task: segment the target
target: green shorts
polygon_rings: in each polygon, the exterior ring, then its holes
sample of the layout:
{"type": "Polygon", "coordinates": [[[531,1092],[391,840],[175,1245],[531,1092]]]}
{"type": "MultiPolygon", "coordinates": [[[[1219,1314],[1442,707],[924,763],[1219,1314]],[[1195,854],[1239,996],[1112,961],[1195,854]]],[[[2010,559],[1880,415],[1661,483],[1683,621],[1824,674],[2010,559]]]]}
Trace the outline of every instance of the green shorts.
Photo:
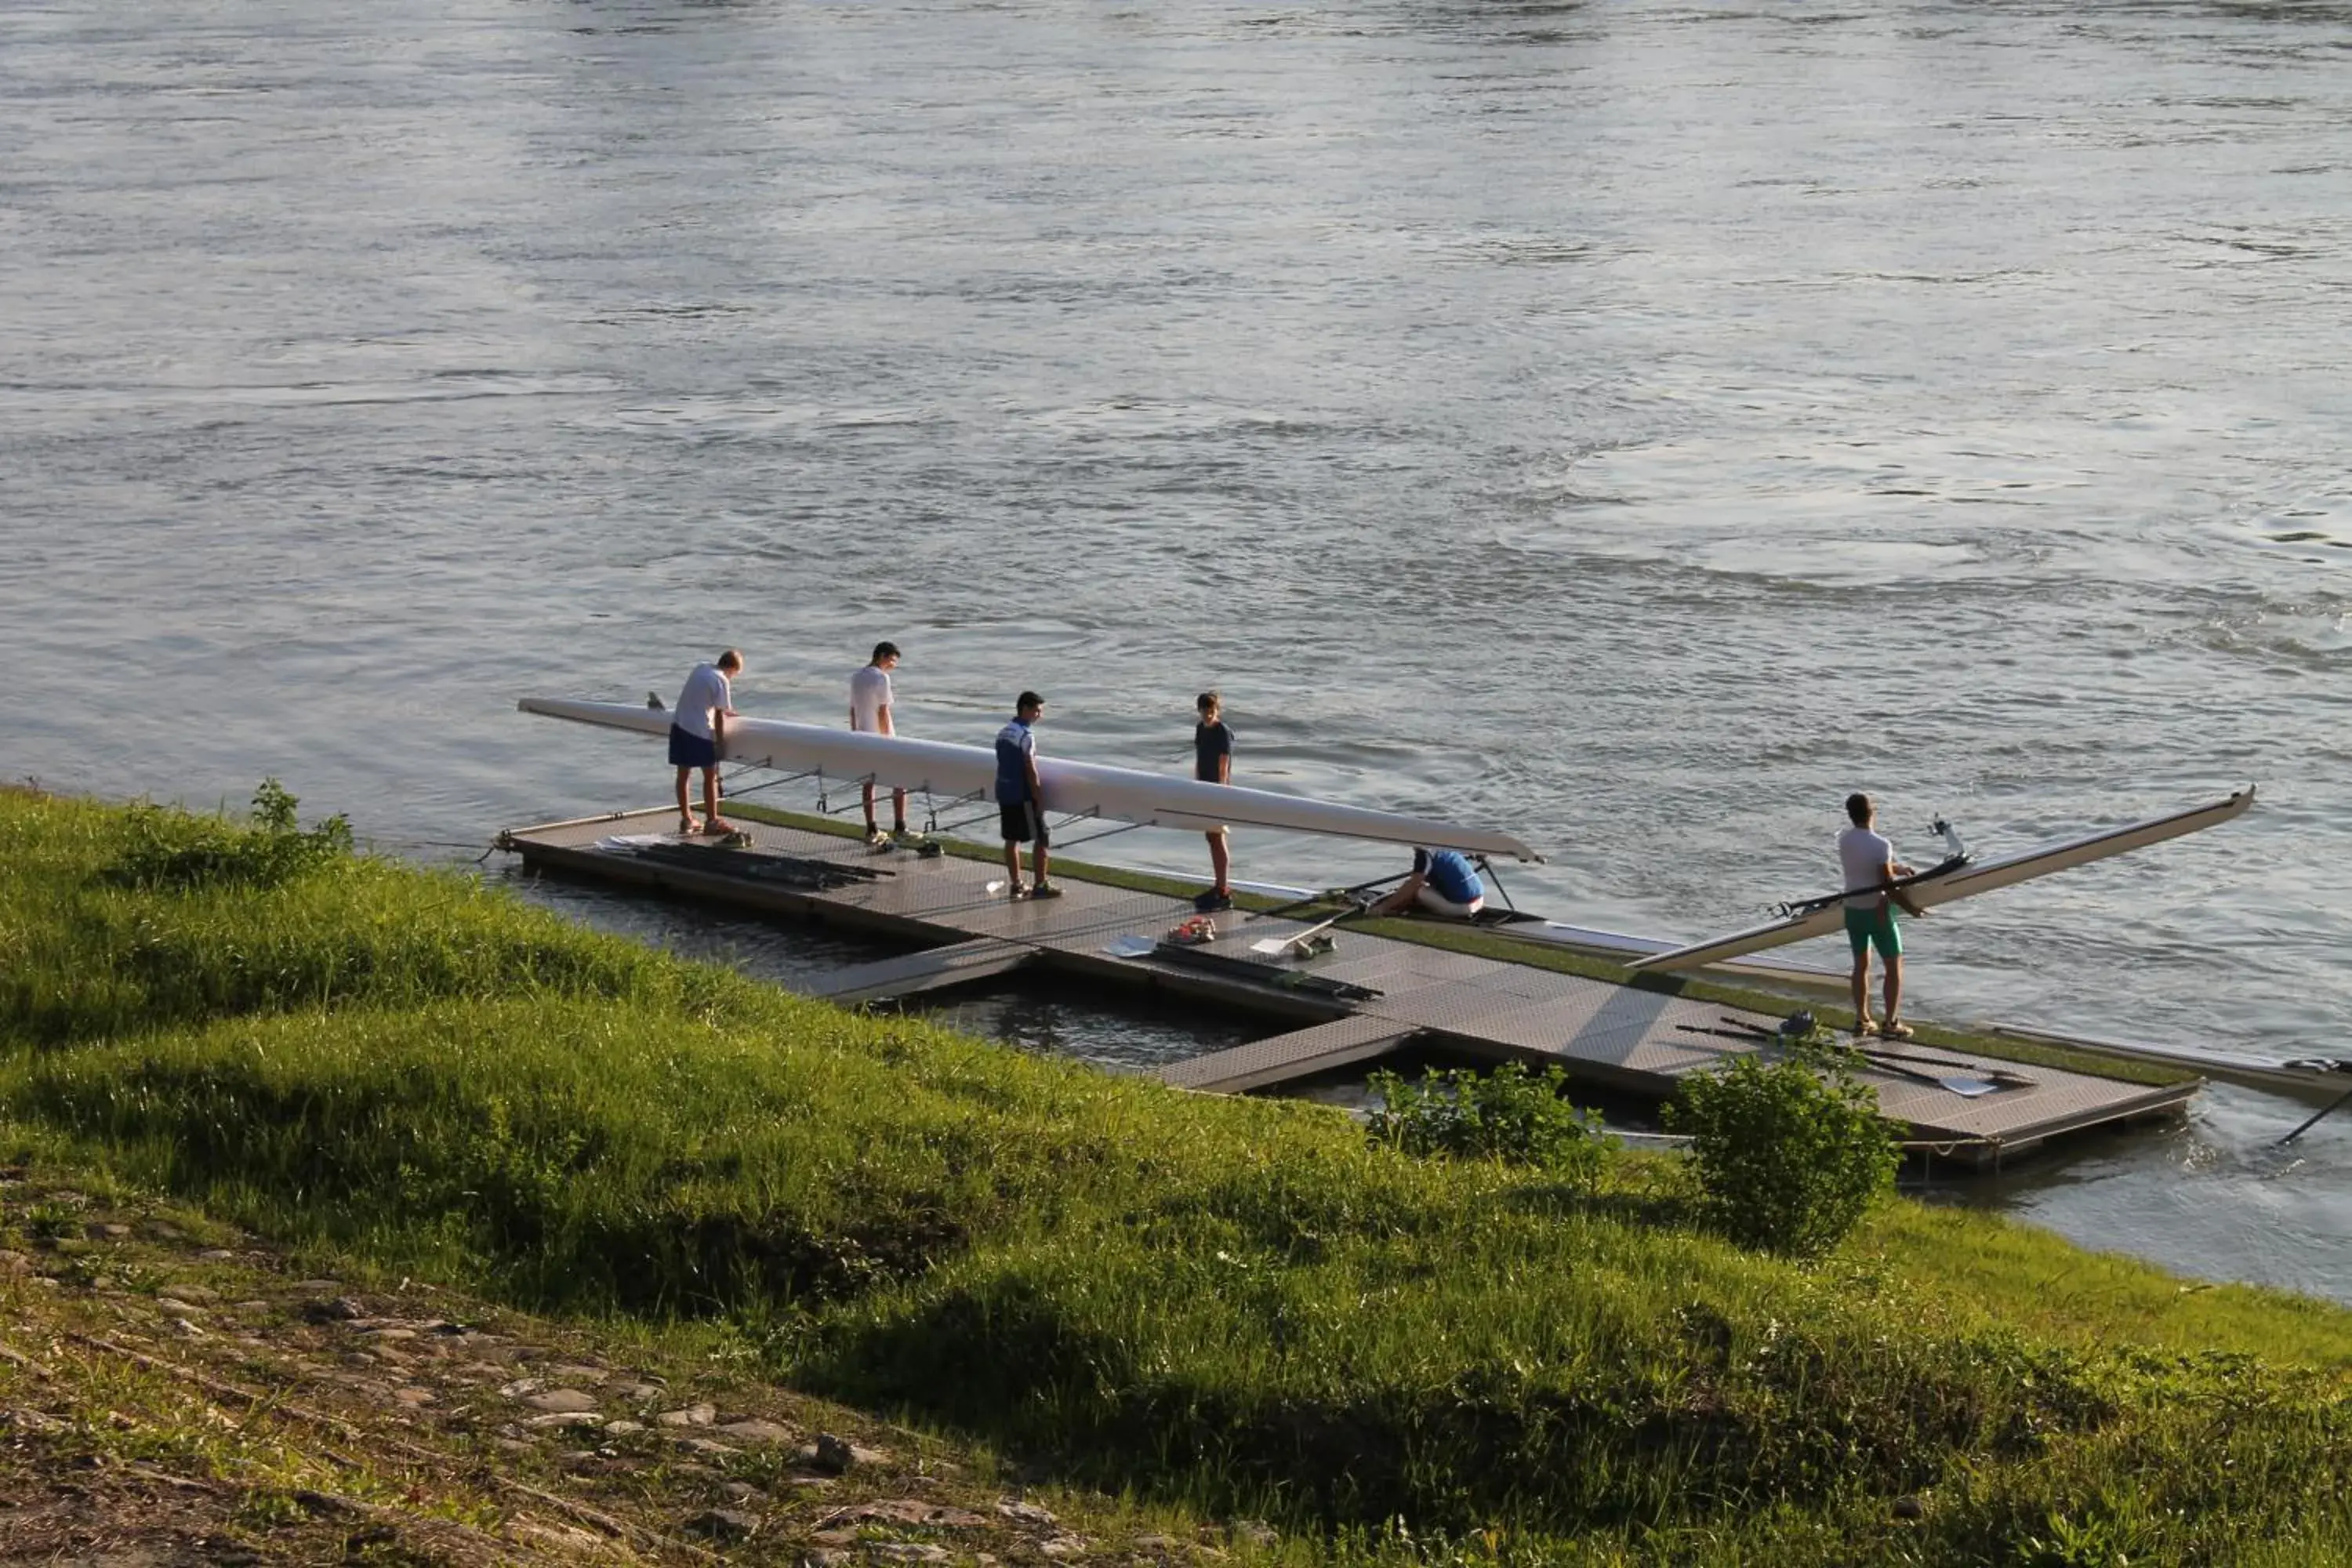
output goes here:
{"type": "Polygon", "coordinates": [[[1868,947],[1874,945],[1882,957],[1887,959],[1898,958],[1902,952],[1901,936],[1891,901],[1883,901],[1872,909],[1847,908],[1844,911],[1844,923],[1853,954],[1858,959],[1864,957],[1868,947]]]}

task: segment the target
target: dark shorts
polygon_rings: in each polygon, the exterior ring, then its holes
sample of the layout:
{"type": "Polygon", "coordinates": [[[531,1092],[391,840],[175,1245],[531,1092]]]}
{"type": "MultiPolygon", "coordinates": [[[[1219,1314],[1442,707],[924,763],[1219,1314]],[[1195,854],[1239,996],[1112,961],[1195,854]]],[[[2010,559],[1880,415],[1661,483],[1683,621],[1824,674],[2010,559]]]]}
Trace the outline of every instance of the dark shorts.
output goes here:
{"type": "Polygon", "coordinates": [[[1034,802],[1000,805],[1000,818],[1003,840],[1007,843],[1030,842],[1040,847],[1049,846],[1049,837],[1045,819],[1034,802]]]}
{"type": "Polygon", "coordinates": [[[712,739],[694,735],[678,725],[673,724],[669,731],[668,752],[670,764],[679,768],[714,768],[717,764],[716,745],[712,739]]]}

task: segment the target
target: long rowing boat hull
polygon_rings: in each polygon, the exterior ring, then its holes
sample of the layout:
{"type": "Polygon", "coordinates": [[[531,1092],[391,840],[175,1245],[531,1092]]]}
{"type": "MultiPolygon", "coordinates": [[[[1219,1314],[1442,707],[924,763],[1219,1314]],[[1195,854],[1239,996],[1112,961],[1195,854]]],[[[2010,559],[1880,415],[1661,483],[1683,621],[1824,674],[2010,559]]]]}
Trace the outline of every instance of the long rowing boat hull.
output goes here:
{"type": "Polygon", "coordinates": [[[2330,1102],[2352,1092],[2352,1058],[2292,1060],[2210,1049],[2161,1046],[2067,1034],[2016,1025],[1994,1024],[1983,1026],[1988,1034],[2060,1047],[2113,1059],[2180,1068],[2221,1081],[2310,1101],[2330,1102]]]}
{"type": "MultiPolygon", "coordinates": [[[[2217,826],[2242,815],[2252,805],[2256,791],[2252,785],[2219,802],[1990,862],[1963,866],[1943,876],[1912,882],[1905,892],[1921,909],[1947,903],[2101,860],[2217,826]]],[[[1633,960],[1635,969],[1684,969],[1720,963],[1769,948],[1833,933],[1843,928],[1843,903],[1833,904],[1699,943],[1633,960]]]]}
{"type": "MultiPolygon", "coordinates": [[[[1040,756],[1037,762],[1043,805],[1050,811],[1146,826],[1203,831],[1224,826],[1256,827],[1538,860],[1543,858],[1519,839],[1500,832],[1261,790],[1040,756]]],[[[993,801],[996,767],[993,749],[764,719],[737,718],[726,723],[723,760],[847,782],[871,779],[878,787],[907,790],[950,800],[993,801]]],[[[666,736],[675,717],[669,711],[627,704],[526,698],[518,706],[526,712],[656,736],[666,736]]]]}

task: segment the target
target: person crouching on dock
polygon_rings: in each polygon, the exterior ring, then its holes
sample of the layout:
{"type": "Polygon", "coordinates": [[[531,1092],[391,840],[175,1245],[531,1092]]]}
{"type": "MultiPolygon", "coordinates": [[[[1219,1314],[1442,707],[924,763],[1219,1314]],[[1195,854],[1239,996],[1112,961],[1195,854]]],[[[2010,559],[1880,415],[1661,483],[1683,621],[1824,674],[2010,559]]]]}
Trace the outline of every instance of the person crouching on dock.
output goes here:
{"type": "Polygon", "coordinates": [[[715,662],[698,665],[689,674],[677,700],[669,733],[669,759],[676,770],[676,795],[683,833],[727,834],[736,831],[734,825],[719,816],[718,762],[723,746],[725,721],[738,716],[731,705],[731,679],[741,671],[743,660],[739,650],[725,650],[715,662]],[[698,825],[689,804],[689,775],[697,767],[702,771],[705,820],[698,825]]]}
{"type": "Polygon", "coordinates": [[[1899,1020],[1903,974],[1901,934],[1895,914],[1895,896],[1886,888],[1895,878],[1913,875],[1913,868],[1895,860],[1891,841],[1874,830],[1875,802],[1859,791],[1847,796],[1845,805],[1852,826],[1840,834],[1837,844],[1846,891],[1844,921],[1853,953],[1852,988],[1856,1036],[1880,1035],[1894,1039],[1910,1039],[1913,1030],[1899,1020]],[[1874,1022],[1868,1005],[1869,952],[1874,945],[1885,963],[1884,1020],[1874,1022]]]}
{"type": "MultiPolygon", "coordinates": [[[[901,656],[896,645],[886,640],[876,645],[869,663],[850,677],[850,727],[855,731],[895,735],[895,696],[890,672],[898,667],[901,656]]],[[[870,776],[861,785],[866,844],[878,847],[896,840],[910,840],[907,818],[907,791],[895,787],[891,792],[894,825],[891,835],[884,836],[876,818],[876,784],[870,776]]]]}
{"type": "Polygon", "coordinates": [[[1454,850],[1415,848],[1413,868],[1402,885],[1367,911],[1373,915],[1398,914],[1417,906],[1433,914],[1465,920],[1475,916],[1484,907],[1484,883],[1466,857],[1454,850]]]}

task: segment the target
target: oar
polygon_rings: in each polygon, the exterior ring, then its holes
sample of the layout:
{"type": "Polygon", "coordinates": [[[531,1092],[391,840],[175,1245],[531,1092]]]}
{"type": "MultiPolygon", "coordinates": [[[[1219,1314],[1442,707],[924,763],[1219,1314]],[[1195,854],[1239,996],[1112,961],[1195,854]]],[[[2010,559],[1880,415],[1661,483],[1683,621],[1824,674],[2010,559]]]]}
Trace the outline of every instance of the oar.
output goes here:
{"type": "Polygon", "coordinates": [[[2346,1094],[2314,1114],[2299,1126],[2278,1141],[2278,1146],[2283,1146],[2293,1142],[2312,1127],[2347,1103],[2352,1103],[2352,1090],[2346,1094]]]}
{"type": "MultiPolygon", "coordinates": [[[[1355,900],[1371,890],[1400,880],[1411,874],[1410,870],[1385,876],[1349,887],[1314,893],[1270,910],[1251,913],[1244,917],[1245,921],[1284,918],[1302,910],[1334,900],[1355,900]]],[[[1359,912],[1352,909],[1346,913],[1359,912]]]]}
{"type": "MultiPolygon", "coordinates": [[[[1870,1063],[1873,1070],[1934,1086],[1969,1099],[1996,1090],[2001,1080],[2029,1086],[2033,1080],[1970,1064],[1947,1062],[1854,1047],[1849,1048],[1870,1063]],[[1965,1068],[1981,1077],[1942,1076],[1920,1069],[1922,1065],[1965,1068]]],[[[1676,1026],[1681,1031],[1786,1047],[1787,1042],[1780,1034],[1728,1016],[1719,1021],[1729,1028],[1685,1024],[1676,1026]]]]}
{"type": "Polygon", "coordinates": [[[1289,936],[1262,938],[1252,944],[1252,952],[1271,956],[1285,956],[1297,950],[1303,954],[1315,939],[1347,918],[1360,913],[1363,906],[1359,904],[1289,936]]]}
{"type": "MultiPolygon", "coordinates": [[[[1750,1028],[1723,1028],[1699,1025],[1684,1024],[1676,1026],[1679,1031],[1760,1044],[1773,1044],[1780,1041],[1780,1037],[1767,1031],[1750,1028]]],[[[1889,1064],[1875,1064],[1878,1069],[1888,1074],[1939,1087],[1945,1087],[1943,1080],[1928,1074],[1889,1064]]]]}

